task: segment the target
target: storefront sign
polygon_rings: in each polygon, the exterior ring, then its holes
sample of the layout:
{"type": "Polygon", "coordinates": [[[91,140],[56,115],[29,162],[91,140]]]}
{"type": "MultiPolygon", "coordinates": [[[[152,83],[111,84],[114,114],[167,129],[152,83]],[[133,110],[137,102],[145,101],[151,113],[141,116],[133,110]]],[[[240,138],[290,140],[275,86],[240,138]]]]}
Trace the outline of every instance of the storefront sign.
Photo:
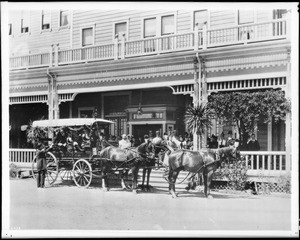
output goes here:
{"type": "Polygon", "coordinates": [[[133,114],[133,119],[161,119],[163,118],[163,114],[161,113],[143,113],[140,115],[136,113],[133,114]]]}

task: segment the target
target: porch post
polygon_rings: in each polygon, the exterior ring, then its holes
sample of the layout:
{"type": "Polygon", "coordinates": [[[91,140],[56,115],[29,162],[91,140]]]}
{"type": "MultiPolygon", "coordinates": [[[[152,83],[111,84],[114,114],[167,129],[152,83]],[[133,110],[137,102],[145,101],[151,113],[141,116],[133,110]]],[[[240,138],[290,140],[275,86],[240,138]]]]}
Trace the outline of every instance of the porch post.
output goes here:
{"type": "Polygon", "coordinates": [[[52,83],[53,85],[52,81],[52,77],[50,76],[48,76],[48,118],[50,121],[53,120],[53,94],[52,83]]]}
{"type": "MultiPolygon", "coordinates": [[[[197,106],[199,103],[199,88],[198,75],[198,71],[200,72],[197,67],[198,63],[198,61],[196,57],[195,56],[194,63],[194,87],[193,102],[193,106],[197,106]]],[[[192,150],[199,150],[199,138],[197,134],[195,133],[193,133],[193,143],[194,149],[192,150]]]]}
{"type": "Polygon", "coordinates": [[[59,96],[57,90],[57,80],[55,75],[54,74],[53,81],[53,87],[54,93],[53,91],[54,97],[53,101],[54,109],[54,119],[59,119],[60,112],[59,109],[59,104],[60,104],[59,100],[59,96]]]}
{"type": "MultiPolygon", "coordinates": [[[[291,150],[292,152],[291,145],[292,144],[291,141],[292,134],[291,127],[291,113],[287,113],[286,116],[286,134],[285,138],[286,154],[286,169],[287,171],[291,171],[291,150]]],[[[287,67],[287,76],[286,83],[287,83],[285,92],[286,98],[290,99],[291,97],[291,80],[292,82],[291,75],[291,60],[290,55],[291,53],[289,48],[288,53],[287,62],[288,60],[287,67]]],[[[297,81],[297,79],[293,79],[296,81],[297,81]]]]}
{"type": "MultiPolygon", "coordinates": [[[[203,104],[204,105],[206,104],[208,100],[207,101],[208,96],[207,91],[207,85],[205,69],[205,60],[202,58],[200,58],[200,61],[199,66],[200,64],[199,70],[202,70],[200,71],[199,72],[199,80],[201,83],[200,85],[201,87],[199,91],[201,91],[200,100],[199,102],[203,104]]],[[[208,129],[206,128],[203,135],[202,136],[201,143],[200,147],[203,149],[206,149],[207,145],[208,129]]]]}

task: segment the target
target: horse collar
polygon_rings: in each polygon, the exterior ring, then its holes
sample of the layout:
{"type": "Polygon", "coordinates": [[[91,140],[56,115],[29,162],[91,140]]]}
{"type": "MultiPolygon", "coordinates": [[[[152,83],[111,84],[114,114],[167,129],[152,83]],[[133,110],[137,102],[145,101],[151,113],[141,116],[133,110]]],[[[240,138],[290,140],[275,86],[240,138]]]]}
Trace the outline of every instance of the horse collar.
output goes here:
{"type": "Polygon", "coordinates": [[[216,161],[220,161],[221,159],[219,151],[216,151],[216,161]]]}

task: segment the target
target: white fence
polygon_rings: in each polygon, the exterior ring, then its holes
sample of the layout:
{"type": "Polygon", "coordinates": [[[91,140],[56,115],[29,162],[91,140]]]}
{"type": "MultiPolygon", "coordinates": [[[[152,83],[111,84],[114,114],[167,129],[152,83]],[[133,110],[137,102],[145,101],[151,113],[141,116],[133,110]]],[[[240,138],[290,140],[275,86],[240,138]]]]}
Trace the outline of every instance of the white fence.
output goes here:
{"type": "Polygon", "coordinates": [[[10,69],[24,69],[40,67],[48,67],[85,62],[89,62],[107,60],[114,60],[132,57],[142,56],[180,51],[190,51],[234,45],[249,44],[259,42],[285,39],[289,36],[287,25],[287,19],[278,19],[272,21],[222,28],[207,29],[206,25],[199,31],[197,26],[194,31],[165,36],[126,41],[123,37],[121,41],[116,40],[112,43],[110,43],[85,47],[69,49],[59,49],[57,45],[51,48],[50,52],[31,55],[19,56],[10,57],[10,69]]]}

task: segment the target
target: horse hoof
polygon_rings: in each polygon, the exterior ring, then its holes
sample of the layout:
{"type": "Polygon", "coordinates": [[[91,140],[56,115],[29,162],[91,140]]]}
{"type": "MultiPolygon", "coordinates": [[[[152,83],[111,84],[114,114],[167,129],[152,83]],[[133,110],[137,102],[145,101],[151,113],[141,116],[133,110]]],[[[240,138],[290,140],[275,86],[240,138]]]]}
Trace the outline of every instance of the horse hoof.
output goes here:
{"type": "Polygon", "coordinates": [[[178,193],[172,192],[169,193],[172,195],[172,198],[177,198],[178,197],[178,193]]]}
{"type": "Polygon", "coordinates": [[[213,196],[212,195],[208,195],[207,198],[209,199],[213,199],[213,196]]]}

